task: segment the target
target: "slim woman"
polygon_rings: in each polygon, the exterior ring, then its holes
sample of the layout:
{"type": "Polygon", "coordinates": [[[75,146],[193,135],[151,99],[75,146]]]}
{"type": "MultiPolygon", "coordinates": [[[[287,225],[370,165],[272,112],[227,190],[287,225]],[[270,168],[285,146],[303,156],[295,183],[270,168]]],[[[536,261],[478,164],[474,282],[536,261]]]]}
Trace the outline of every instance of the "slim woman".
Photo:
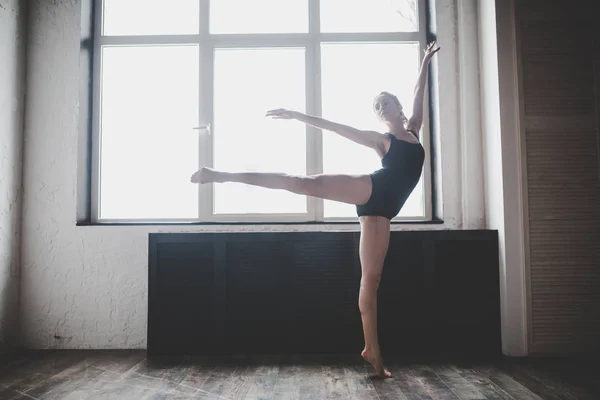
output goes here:
{"type": "Polygon", "coordinates": [[[279,173],[233,172],[218,171],[208,168],[202,168],[193,174],[191,180],[194,184],[234,182],[274,189],[280,189],[299,194],[352,204],[356,206],[361,228],[359,251],[362,272],[359,295],[359,307],[362,321],[365,345],[360,355],[374,367],[377,376],[384,378],[392,376],[384,366],[378,341],[377,326],[377,294],[390,238],[390,220],[397,215],[420,179],[424,162],[425,153],[417,134],[421,129],[423,117],[423,99],[426,86],[428,65],[434,54],[439,51],[434,42],[427,46],[414,92],[413,116],[407,118],[397,97],[385,91],[375,97],[373,106],[376,116],[387,125],[388,133],[362,130],[291,110],[279,109],[268,111],[266,115],[278,119],[294,119],[327,131],[334,132],[359,144],[373,149],[381,158],[382,168],[368,175],[338,175],[324,174],[308,176],[297,176],[279,173]]]}

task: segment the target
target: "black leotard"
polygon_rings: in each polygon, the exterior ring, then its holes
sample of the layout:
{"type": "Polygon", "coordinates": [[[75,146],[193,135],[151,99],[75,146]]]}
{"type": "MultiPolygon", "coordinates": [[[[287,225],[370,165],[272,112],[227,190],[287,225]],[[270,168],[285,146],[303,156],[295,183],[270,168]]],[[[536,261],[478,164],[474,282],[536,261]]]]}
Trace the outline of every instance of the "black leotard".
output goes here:
{"type": "MultiPolygon", "coordinates": [[[[390,147],[382,160],[382,168],[370,174],[372,185],[372,193],[366,204],[356,206],[358,216],[382,216],[390,220],[398,214],[420,179],[425,156],[424,149],[420,143],[413,143],[397,139],[394,135],[387,133],[391,140],[390,147]]],[[[414,136],[415,132],[410,131],[414,136]]]]}

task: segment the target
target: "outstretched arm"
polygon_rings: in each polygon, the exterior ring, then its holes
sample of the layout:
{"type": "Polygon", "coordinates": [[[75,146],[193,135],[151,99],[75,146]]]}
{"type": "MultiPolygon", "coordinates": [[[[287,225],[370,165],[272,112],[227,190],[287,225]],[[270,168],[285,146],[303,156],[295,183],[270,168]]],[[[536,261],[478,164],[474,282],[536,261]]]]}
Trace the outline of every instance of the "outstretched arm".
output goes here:
{"type": "Polygon", "coordinates": [[[417,134],[421,128],[423,119],[423,110],[424,96],[427,79],[428,65],[431,59],[436,52],[441,48],[433,49],[435,42],[431,42],[425,51],[425,55],[422,62],[417,82],[414,90],[413,113],[407,124],[407,130],[411,130],[417,134]]]}
{"type": "Polygon", "coordinates": [[[361,145],[377,150],[381,149],[384,144],[386,139],[385,135],[378,132],[366,130],[361,130],[345,125],[330,121],[320,117],[304,114],[300,112],[283,109],[272,110],[267,112],[267,116],[271,116],[278,119],[294,119],[324,130],[335,132],[341,136],[361,145]]]}

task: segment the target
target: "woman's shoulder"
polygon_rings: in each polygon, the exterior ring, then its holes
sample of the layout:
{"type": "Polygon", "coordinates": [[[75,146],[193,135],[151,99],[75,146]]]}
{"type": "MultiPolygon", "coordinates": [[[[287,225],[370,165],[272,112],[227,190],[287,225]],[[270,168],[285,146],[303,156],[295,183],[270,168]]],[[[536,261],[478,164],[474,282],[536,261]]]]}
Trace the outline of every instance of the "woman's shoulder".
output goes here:
{"type": "Polygon", "coordinates": [[[413,133],[415,132],[409,131],[408,130],[406,135],[396,134],[389,133],[389,134],[393,140],[395,140],[412,144],[420,144],[420,142],[417,137],[417,135],[413,133]]]}

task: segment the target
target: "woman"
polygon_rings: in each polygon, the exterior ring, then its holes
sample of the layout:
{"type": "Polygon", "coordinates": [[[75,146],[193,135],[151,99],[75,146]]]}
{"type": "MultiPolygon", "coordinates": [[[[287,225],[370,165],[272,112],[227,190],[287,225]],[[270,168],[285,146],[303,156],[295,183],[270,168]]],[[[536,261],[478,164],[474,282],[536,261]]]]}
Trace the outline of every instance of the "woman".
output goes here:
{"type": "Polygon", "coordinates": [[[235,182],[275,189],[281,189],[299,194],[348,203],[356,205],[361,228],[359,252],[362,272],[359,295],[359,303],[364,333],[365,347],[360,355],[373,366],[378,376],[384,378],[392,376],[384,366],[377,338],[377,295],[384,262],[387,253],[390,234],[390,220],[396,216],[420,179],[425,153],[417,134],[422,126],[423,112],[423,101],[427,77],[428,64],[439,48],[435,49],[433,42],[426,48],[414,94],[413,115],[408,120],[397,97],[384,91],[374,99],[374,112],[388,127],[388,133],[360,130],[320,118],[285,109],[269,110],[266,115],[278,119],[295,119],[324,130],[332,131],[359,144],[372,148],[382,158],[382,168],[369,175],[331,175],[295,176],[278,173],[258,173],[250,172],[232,173],[203,168],[192,175],[191,181],[195,183],[235,182]]]}

